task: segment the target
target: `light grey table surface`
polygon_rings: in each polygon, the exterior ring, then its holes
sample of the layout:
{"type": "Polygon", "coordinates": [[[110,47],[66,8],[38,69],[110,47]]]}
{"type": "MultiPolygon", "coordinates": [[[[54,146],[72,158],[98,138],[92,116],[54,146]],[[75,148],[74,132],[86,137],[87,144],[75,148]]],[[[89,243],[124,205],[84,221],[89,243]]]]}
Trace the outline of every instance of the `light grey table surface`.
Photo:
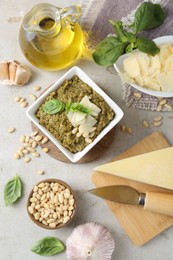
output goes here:
{"type": "MultiPolygon", "coordinates": [[[[150,124],[150,128],[145,128],[141,125],[144,119],[151,123],[156,112],[138,110],[126,107],[122,97],[122,90],[120,80],[114,69],[108,70],[95,64],[93,61],[80,60],[77,64],[83,70],[104,90],[109,94],[112,98],[124,111],[124,116],[121,122],[134,130],[133,135],[123,134],[119,131],[119,126],[117,126],[113,142],[105,153],[97,159],[91,162],[83,164],[68,164],[54,159],[40,150],[41,157],[33,160],[27,164],[20,160],[15,160],[13,156],[19,145],[19,139],[21,135],[29,135],[32,131],[30,122],[25,113],[26,109],[20,107],[14,100],[16,96],[22,96],[27,97],[33,93],[33,86],[42,86],[42,91],[51,83],[55,82],[68,70],[53,72],[46,72],[38,69],[29,64],[23,55],[19,47],[18,38],[20,23],[17,18],[22,16],[36,4],[45,1],[28,0],[5,0],[0,2],[0,60],[8,60],[15,59],[29,66],[34,74],[29,84],[23,87],[5,86],[0,84],[0,177],[0,244],[1,260],[42,259],[44,258],[31,252],[30,247],[38,240],[46,236],[54,236],[59,238],[65,243],[72,231],[76,226],[84,223],[93,221],[105,225],[110,231],[115,241],[115,249],[112,260],[145,260],[149,259],[154,260],[173,260],[173,227],[170,228],[158,236],[142,247],[136,247],[129,239],[107,205],[104,201],[88,194],[87,190],[94,187],[91,181],[92,170],[95,166],[109,161],[122,152],[153,132],[159,130],[163,133],[172,146],[173,140],[172,128],[173,120],[171,117],[172,113],[159,113],[163,118],[163,123],[158,129],[150,124]],[[73,187],[77,196],[77,213],[72,223],[65,228],[55,231],[50,231],[40,228],[33,223],[29,218],[26,211],[26,203],[28,194],[34,184],[43,179],[52,177],[62,179],[73,187]],[[17,173],[19,174],[24,184],[24,194],[21,200],[13,206],[5,207],[3,199],[3,191],[5,183],[17,173]],[[45,170],[45,174],[40,176],[35,173],[39,169],[45,170]],[[8,132],[9,127],[15,127],[16,131],[10,135],[8,132]]],[[[63,7],[76,3],[82,3],[78,0],[74,1],[61,1],[49,1],[49,2],[63,7]]],[[[65,251],[64,253],[48,258],[49,259],[55,259],[66,260],[65,251]]]]}

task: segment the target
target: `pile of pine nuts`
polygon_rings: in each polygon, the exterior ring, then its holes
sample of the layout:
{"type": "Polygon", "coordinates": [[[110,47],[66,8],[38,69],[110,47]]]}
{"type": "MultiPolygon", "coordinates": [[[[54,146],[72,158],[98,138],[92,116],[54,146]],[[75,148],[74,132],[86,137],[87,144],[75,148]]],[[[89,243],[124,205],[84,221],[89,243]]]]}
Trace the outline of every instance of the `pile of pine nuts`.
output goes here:
{"type": "Polygon", "coordinates": [[[44,181],[46,182],[42,182],[34,187],[33,192],[29,200],[28,212],[32,215],[34,216],[35,220],[51,228],[55,228],[59,226],[58,225],[67,223],[71,218],[73,215],[75,208],[75,200],[73,195],[70,189],[63,184],[62,184],[58,182],[50,182],[44,181]]]}
{"type": "Polygon", "coordinates": [[[80,132],[78,127],[74,127],[76,128],[73,128],[72,133],[73,134],[77,136],[78,137],[83,136],[85,138],[85,142],[88,143],[92,143],[93,139],[92,141],[93,136],[94,138],[96,127],[92,127],[89,133],[84,133],[80,132]]]}
{"type": "MultiPolygon", "coordinates": [[[[25,156],[31,153],[33,157],[40,157],[40,155],[37,151],[36,149],[38,145],[38,141],[39,142],[42,144],[45,144],[50,140],[46,137],[44,137],[38,134],[38,131],[36,131],[32,133],[31,136],[25,136],[23,134],[20,138],[20,141],[21,145],[18,149],[16,153],[14,155],[15,159],[17,159],[24,158],[24,162],[28,163],[29,162],[31,161],[31,157],[25,156]]],[[[46,147],[45,146],[42,150],[42,151],[47,153],[50,150],[46,147]]]]}

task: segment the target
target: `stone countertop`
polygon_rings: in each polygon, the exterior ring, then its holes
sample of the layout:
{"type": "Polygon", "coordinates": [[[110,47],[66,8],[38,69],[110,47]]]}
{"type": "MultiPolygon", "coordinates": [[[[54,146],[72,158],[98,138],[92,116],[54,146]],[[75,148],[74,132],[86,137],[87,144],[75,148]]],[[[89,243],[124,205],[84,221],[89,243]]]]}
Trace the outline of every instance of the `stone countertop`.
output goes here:
{"type": "MultiPolygon", "coordinates": [[[[29,66],[33,73],[32,79],[26,86],[22,87],[0,86],[0,101],[1,113],[0,142],[1,146],[0,151],[1,192],[0,197],[0,247],[2,260],[17,260],[21,259],[32,260],[42,259],[42,257],[31,252],[30,248],[38,240],[47,236],[55,236],[65,243],[74,228],[78,225],[88,222],[94,221],[106,226],[110,230],[115,242],[115,249],[112,260],[145,260],[150,258],[152,260],[173,260],[173,228],[170,228],[142,247],[136,247],[129,239],[105,202],[87,193],[87,190],[94,187],[91,181],[92,169],[97,165],[107,162],[144,138],[155,131],[161,131],[167,139],[171,145],[173,145],[172,130],[173,118],[171,113],[159,113],[163,117],[163,123],[159,128],[152,125],[154,115],[158,115],[158,113],[149,111],[138,110],[126,107],[122,97],[122,92],[121,83],[119,77],[113,69],[108,69],[98,66],[93,61],[81,60],[76,64],[84,71],[121,107],[124,112],[124,116],[120,124],[116,127],[114,140],[107,151],[97,159],[91,162],[83,164],[69,164],[54,159],[47,154],[43,153],[40,148],[38,149],[41,154],[40,158],[35,158],[29,163],[24,163],[23,160],[15,160],[13,156],[19,146],[19,139],[21,135],[30,135],[32,131],[30,122],[26,116],[26,109],[21,107],[14,99],[18,96],[26,97],[29,101],[29,105],[34,101],[29,100],[29,95],[33,93],[33,86],[41,86],[43,91],[49,85],[59,79],[67,70],[52,72],[46,72],[38,69],[29,64],[23,55],[19,47],[18,38],[18,34],[21,22],[21,17],[37,3],[47,1],[23,0],[14,1],[10,0],[0,1],[0,60],[8,60],[13,59],[29,66]],[[27,215],[26,206],[27,197],[34,184],[46,178],[56,178],[61,179],[71,185],[75,191],[77,196],[77,213],[71,224],[64,228],[54,231],[50,231],[40,228],[33,223],[27,215]],[[24,194],[21,200],[12,206],[4,207],[3,194],[4,184],[11,178],[17,174],[19,174],[24,184],[24,194]],[[120,132],[119,127],[121,123],[133,129],[133,134],[124,133],[120,132]],[[147,120],[150,124],[149,128],[144,128],[142,124],[143,120],[147,120]],[[15,132],[10,135],[7,130],[12,127],[16,128],[15,132]],[[37,170],[44,170],[45,174],[41,176],[37,174],[37,170]]],[[[59,0],[59,6],[66,6],[82,2],[78,0],[74,1],[63,1],[59,0]]],[[[49,258],[54,259],[66,260],[65,252],[49,258]]],[[[48,1],[56,5],[57,1],[48,1]]]]}

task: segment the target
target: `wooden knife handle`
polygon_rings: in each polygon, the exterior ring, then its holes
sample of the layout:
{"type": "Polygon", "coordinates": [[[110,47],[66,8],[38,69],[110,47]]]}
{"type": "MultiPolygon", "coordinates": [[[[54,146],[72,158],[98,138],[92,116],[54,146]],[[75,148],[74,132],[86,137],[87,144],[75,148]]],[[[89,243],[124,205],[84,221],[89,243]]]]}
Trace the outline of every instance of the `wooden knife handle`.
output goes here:
{"type": "Polygon", "coordinates": [[[169,216],[173,216],[173,193],[155,192],[146,192],[146,195],[144,209],[148,211],[155,212],[159,214],[161,214],[169,216]]]}

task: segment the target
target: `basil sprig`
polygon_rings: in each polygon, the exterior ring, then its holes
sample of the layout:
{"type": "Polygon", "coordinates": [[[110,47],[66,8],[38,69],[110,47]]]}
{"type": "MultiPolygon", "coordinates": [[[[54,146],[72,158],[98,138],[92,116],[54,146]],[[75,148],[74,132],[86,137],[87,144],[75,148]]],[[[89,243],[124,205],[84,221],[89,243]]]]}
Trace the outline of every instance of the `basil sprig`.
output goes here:
{"type": "Polygon", "coordinates": [[[37,242],[31,249],[31,251],[37,254],[44,256],[51,256],[64,251],[65,248],[62,242],[56,238],[54,237],[45,237],[37,242]]]}
{"type": "Polygon", "coordinates": [[[5,186],[4,191],[4,200],[6,205],[10,205],[17,201],[22,195],[22,183],[18,175],[16,175],[16,176],[8,181],[5,186]]]}
{"type": "Polygon", "coordinates": [[[66,104],[61,101],[56,99],[53,99],[46,102],[43,107],[43,111],[47,113],[48,114],[55,114],[60,112],[64,110],[66,110],[66,113],[70,112],[68,111],[75,112],[79,112],[87,114],[90,114],[91,112],[88,108],[81,104],[77,102],[75,103],[70,102],[72,101],[68,101],[66,104]]]}
{"type": "Polygon", "coordinates": [[[108,66],[113,64],[123,54],[131,51],[137,48],[141,51],[149,54],[153,55],[157,54],[160,50],[155,43],[155,42],[147,38],[138,35],[141,31],[151,29],[160,26],[164,21],[164,14],[163,10],[159,4],[155,4],[148,2],[143,2],[137,10],[135,14],[134,23],[130,27],[133,32],[129,32],[124,29],[121,21],[114,22],[111,18],[109,21],[112,25],[116,34],[116,37],[111,36],[104,39],[97,47],[95,51],[92,55],[95,62],[100,65],[104,66],[108,66]]]}

